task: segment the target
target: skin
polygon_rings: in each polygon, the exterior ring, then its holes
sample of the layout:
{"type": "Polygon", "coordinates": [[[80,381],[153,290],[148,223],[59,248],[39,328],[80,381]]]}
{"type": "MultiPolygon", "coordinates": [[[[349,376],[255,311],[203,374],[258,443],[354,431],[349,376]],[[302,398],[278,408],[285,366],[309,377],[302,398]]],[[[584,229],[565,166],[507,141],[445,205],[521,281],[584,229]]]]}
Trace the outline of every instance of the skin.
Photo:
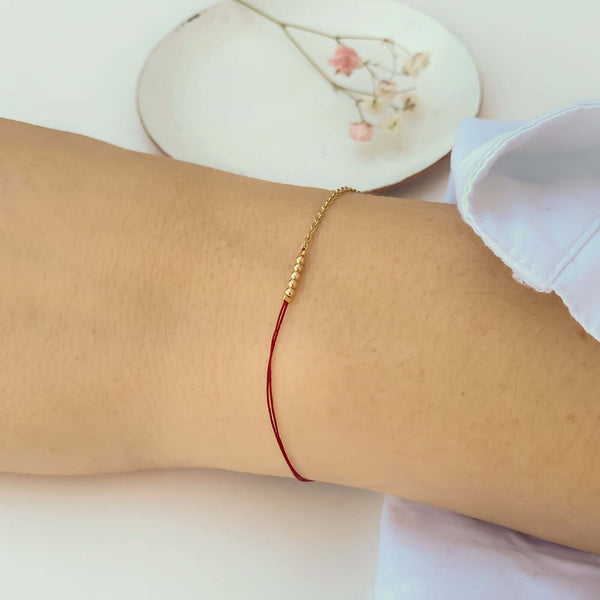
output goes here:
{"type": "MultiPolygon", "coordinates": [[[[276,443],[266,409],[265,379],[269,342],[297,249],[328,191],[254,180],[170,159],[131,152],[80,136],[0,119],[0,279],[5,282],[0,299],[0,471],[70,475],[178,467],[202,467],[292,477],[276,443]]],[[[541,294],[514,281],[508,269],[482,243],[451,206],[352,193],[341,196],[327,214],[309,252],[296,300],[289,307],[276,348],[273,381],[278,427],[294,467],[307,478],[393,494],[476,517],[583,550],[600,553],[600,345],[578,325],[555,294],[541,294]]]]}

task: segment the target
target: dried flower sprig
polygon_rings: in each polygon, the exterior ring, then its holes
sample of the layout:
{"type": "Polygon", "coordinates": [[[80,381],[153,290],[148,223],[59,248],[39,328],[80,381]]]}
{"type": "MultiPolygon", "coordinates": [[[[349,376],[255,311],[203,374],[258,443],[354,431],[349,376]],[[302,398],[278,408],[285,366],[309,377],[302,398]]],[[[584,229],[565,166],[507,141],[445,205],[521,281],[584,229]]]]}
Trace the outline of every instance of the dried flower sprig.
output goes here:
{"type": "Polygon", "coordinates": [[[351,139],[361,142],[370,141],[373,136],[374,124],[365,117],[365,112],[376,116],[389,110],[391,114],[379,127],[386,133],[395,135],[402,129],[401,112],[415,112],[420,102],[415,92],[416,86],[411,81],[418,77],[421,71],[427,68],[430,63],[429,53],[425,52],[412,53],[392,39],[373,36],[331,34],[308,27],[278,20],[245,0],[233,0],[279,26],[289,40],[320,75],[324,79],[337,91],[342,92],[354,102],[359,116],[359,121],[351,123],[348,132],[351,139]],[[344,75],[349,78],[355,71],[365,69],[370,77],[372,90],[368,91],[346,85],[335,80],[312,58],[296,38],[292,35],[291,30],[304,31],[330,39],[338,46],[326,63],[334,69],[334,75],[344,75]],[[354,48],[343,42],[353,40],[380,42],[390,53],[390,65],[363,59],[354,48]],[[406,84],[402,90],[398,89],[396,78],[403,78],[406,84]],[[398,62],[402,55],[403,59],[401,71],[398,71],[398,62]]]}

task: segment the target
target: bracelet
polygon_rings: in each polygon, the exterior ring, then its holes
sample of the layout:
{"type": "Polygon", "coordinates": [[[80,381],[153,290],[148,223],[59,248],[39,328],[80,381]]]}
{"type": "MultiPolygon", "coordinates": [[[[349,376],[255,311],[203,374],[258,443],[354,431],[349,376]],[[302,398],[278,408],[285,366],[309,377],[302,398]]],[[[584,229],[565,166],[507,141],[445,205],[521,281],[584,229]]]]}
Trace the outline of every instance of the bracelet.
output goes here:
{"type": "Polygon", "coordinates": [[[358,192],[353,188],[346,186],[334,190],[317,212],[310,229],[305,237],[295,261],[288,285],[283,297],[283,302],[276,323],[271,342],[267,371],[267,384],[266,389],[268,409],[272,427],[281,452],[287,464],[298,481],[309,482],[313,480],[302,477],[291,464],[280,436],[275,415],[272,388],[272,362],[275,346],[281,325],[288,306],[295,298],[301,274],[304,267],[307,250],[325,213],[337,198],[346,192],[358,192]]]}

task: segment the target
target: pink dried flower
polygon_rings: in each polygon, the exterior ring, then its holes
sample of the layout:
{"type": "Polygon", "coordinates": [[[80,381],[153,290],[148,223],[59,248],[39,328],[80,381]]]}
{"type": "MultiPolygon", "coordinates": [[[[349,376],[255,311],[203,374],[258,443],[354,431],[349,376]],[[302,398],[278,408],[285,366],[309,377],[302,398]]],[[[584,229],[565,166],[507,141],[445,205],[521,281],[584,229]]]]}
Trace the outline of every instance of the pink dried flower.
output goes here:
{"type": "Polygon", "coordinates": [[[373,130],[373,125],[365,121],[359,121],[351,124],[349,130],[349,135],[351,139],[361,142],[368,141],[372,140],[373,130]]]}
{"type": "Polygon", "coordinates": [[[359,68],[363,65],[362,61],[354,49],[350,47],[341,45],[337,47],[332,58],[328,58],[328,64],[332,66],[336,69],[336,73],[342,73],[349,77],[355,69],[359,68]]]}

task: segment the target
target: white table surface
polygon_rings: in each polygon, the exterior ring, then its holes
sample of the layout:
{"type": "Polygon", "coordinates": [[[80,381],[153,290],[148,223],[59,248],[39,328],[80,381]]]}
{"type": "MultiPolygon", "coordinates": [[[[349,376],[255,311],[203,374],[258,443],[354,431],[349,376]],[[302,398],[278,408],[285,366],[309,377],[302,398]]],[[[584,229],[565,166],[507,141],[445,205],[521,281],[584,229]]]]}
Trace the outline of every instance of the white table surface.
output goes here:
{"type": "MultiPolygon", "coordinates": [[[[53,478],[0,474],[0,597],[15,600],[39,598],[68,600],[93,599],[259,599],[366,600],[371,598],[375,573],[382,496],[366,491],[319,483],[305,485],[292,480],[208,470],[181,470],[79,478],[53,478]]],[[[145,59],[158,40],[175,26],[207,4],[207,0],[53,0],[0,0],[0,116],[86,134],[138,151],[159,153],[142,129],[135,108],[136,80],[145,59]]],[[[406,3],[435,17],[463,39],[479,64],[484,90],[482,117],[527,119],[565,103],[600,97],[600,45],[597,40],[600,4],[586,0],[454,0],[413,0],[406,3]]],[[[443,198],[448,172],[447,158],[424,173],[398,186],[393,194],[436,201],[443,198]]],[[[340,0],[341,11],[350,0],[340,0]]]]}

